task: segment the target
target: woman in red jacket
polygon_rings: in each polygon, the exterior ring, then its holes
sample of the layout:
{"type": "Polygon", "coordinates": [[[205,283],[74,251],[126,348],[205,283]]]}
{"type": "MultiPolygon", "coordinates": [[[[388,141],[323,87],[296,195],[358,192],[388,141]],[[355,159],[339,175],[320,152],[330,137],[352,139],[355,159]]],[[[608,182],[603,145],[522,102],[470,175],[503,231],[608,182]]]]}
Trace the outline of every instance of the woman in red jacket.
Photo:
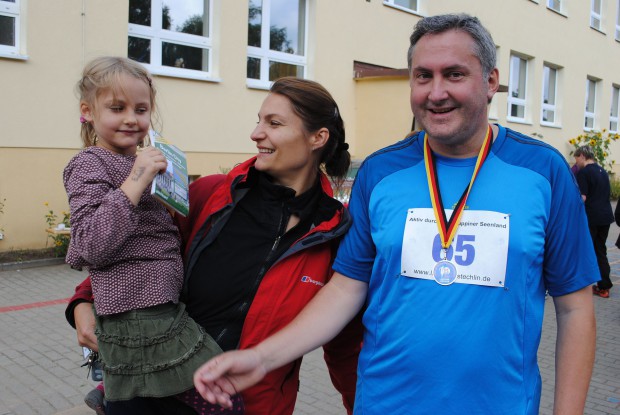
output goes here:
{"type": "MultiPolygon", "coordinates": [[[[283,327],[294,318],[329,279],[332,273],[331,266],[339,240],[350,226],[350,218],[341,203],[332,198],[332,190],[327,175],[338,183],[346,176],[350,161],[343,122],[336,103],[328,92],[317,82],[289,77],[275,81],[260,109],[257,126],[250,137],[257,145],[258,155],[232,169],[227,175],[214,175],[199,179],[190,185],[190,212],[187,218],[176,217],[184,243],[185,280],[182,298],[191,317],[215,339],[223,350],[251,347],[283,327]]],[[[293,414],[301,359],[268,374],[259,384],[242,393],[247,414],[293,414]]],[[[362,329],[360,319],[356,319],[336,338],[323,348],[333,384],[342,393],[344,406],[351,413],[355,391],[357,358],[361,344],[362,329]]],[[[78,287],[66,313],[69,322],[77,328],[79,344],[96,348],[90,304],[90,288],[88,279],[78,287]]],[[[183,413],[178,401],[165,399],[127,402],[133,410],[154,406],[169,413],[183,413]]]]}

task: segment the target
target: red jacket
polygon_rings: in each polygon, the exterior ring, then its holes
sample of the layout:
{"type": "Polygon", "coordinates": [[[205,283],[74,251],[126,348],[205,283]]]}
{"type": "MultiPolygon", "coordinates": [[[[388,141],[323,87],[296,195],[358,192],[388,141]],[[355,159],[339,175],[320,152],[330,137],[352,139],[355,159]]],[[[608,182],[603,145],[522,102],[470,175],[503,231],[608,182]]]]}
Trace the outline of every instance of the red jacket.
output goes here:
{"type": "MultiPolygon", "coordinates": [[[[240,349],[252,347],[289,323],[305,306],[332,275],[331,267],[340,238],[348,228],[350,219],[346,210],[341,206],[331,219],[317,225],[295,243],[264,275],[245,320],[240,341],[240,349]]],[[[225,219],[242,195],[236,186],[246,180],[248,170],[254,163],[255,157],[236,167],[227,175],[213,175],[199,179],[190,185],[190,213],[186,218],[176,217],[185,245],[185,258],[186,268],[191,268],[198,256],[195,252],[198,245],[210,243],[217,235],[225,219]]],[[[300,359],[268,373],[263,380],[256,385],[242,392],[247,415],[257,414],[284,415],[293,413],[299,384],[300,359]]],[[[335,338],[324,346],[325,358],[333,384],[343,396],[343,402],[349,414],[352,410],[355,392],[357,361],[362,339],[361,319],[359,315],[335,338]]],[[[322,190],[329,196],[333,195],[327,176],[321,175],[322,190]]],[[[84,298],[84,283],[79,286],[73,299],[84,298]]]]}

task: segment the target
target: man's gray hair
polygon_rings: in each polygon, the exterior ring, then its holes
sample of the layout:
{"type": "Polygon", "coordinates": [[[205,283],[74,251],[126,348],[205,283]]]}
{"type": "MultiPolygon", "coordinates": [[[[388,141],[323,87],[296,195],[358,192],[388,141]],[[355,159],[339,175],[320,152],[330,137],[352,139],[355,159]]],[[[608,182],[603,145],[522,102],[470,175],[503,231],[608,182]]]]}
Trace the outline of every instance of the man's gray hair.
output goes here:
{"type": "Polygon", "coordinates": [[[594,153],[592,147],[588,145],[585,145],[580,147],[573,153],[574,157],[577,157],[582,155],[584,156],[586,160],[593,160],[594,158],[594,153]]]}
{"type": "Polygon", "coordinates": [[[407,57],[409,70],[411,70],[413,52],[416,44],[425,34],[437,34],[445,32],[452,29],[457,30],[461,30],[469,34],[475,42],[474,53],[480,61],[482,68],[483,75],[486,79],[496,66],[496,47],[491,35],[487,29],[482,25],[478,18],[465,14],[445,14],[423,18],[415,25],[414,30],[410,37],[410,45],[407,57]]]}

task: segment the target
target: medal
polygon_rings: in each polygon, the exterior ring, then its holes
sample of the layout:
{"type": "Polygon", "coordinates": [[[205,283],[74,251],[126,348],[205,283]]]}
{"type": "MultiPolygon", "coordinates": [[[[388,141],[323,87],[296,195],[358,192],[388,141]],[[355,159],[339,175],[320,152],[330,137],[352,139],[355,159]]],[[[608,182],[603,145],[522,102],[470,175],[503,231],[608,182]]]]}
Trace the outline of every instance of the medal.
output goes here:
{"type": "Polygon", "coordinates": [[[440,260],[435,266],[433,270],[433,275],[436,282],[441,285],[449,285],[453,283],[456,279],[457,274],[455,266],[449,261],[445,260],[440,260]]]}
{"type": "MultiPolygon", "coordinates": [[[[445,253],[449,249],[458,228],[467,199],[479,171],[490,152],[493,140],[492,139],[493,134],[491,126],[489,124],[484,141],[478,155],[473,173],[468,186],[465,189],[454,209],[449,220],[446,216],[440,192],[436,169],[436,162],[429,144],[428,143],[428,134],[425,133],[424,140],[424,158],[427,177],[432,206],[438,229],[442,247],[445,253]]],[[[433,270],[433,275],[436,282],[442,285],[450,285],[455,281],[457,276],[456,267],[445,257],[437,262],[433,270]]]]}

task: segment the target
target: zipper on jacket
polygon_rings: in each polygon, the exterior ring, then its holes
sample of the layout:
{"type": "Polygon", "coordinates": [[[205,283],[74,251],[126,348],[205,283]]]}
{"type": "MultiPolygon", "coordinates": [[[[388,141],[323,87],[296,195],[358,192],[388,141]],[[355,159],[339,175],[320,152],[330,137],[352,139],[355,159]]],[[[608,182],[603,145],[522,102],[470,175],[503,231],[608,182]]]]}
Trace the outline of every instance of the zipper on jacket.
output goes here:
{"type": "MultiPolygon", "coordinates": [[[[271,248],[264,261],[262,266],[253,283],[251,289],[245,299],[237,309],[236,313],[232,316],[231,321],[234,321],[244,315],[244,314],[248,309],[255,295],[264,276],[269,269],[268,265],[272,259],[279,245],[282,236],[285,232],[290,217],[285,208],[285,204],[282,203],[281,215],[275,240],[271,248]]],[[[224,327],[215,340],[217,342],[223,338],[228,331],[228,327],[224,327]]]]}

